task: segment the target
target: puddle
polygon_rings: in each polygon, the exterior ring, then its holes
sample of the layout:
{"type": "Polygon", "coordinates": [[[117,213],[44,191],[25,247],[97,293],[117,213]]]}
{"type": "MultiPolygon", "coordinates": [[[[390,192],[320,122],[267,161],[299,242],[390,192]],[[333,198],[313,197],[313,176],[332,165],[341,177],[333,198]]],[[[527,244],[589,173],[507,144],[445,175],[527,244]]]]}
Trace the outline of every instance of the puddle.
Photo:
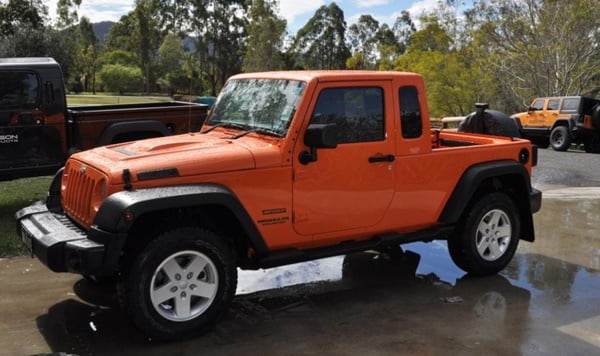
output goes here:
{"type": "Polygon", "coordinates": [[[83,355],[93,354],[148,355],[229,355],[246,354],[259,346],[262,352],[272,354],[419,354],[598,354],[593,338],[600,334],[600,325],[594,324],[600,314],[600,200],[581,200],[550,198],[545,194],[542,210],[535,216],[536,243],[520,242],[517,254],[509,266],[498,275],[484,278],[471,278],[453,264],[448,254],[445,242],[404,244],[405,255],[398,257],[369,252],[340,256],[259,271],[240,271],[237,294],[225,318],[204,336],[183,342],[163,343],[147,339],[135,329],[124,313],[117,308],[113,286],[98,287],[73,275],[51,273],[38,263],[26,258],[0,260],[0,277],[3,282],[3,296],[0,300],[0,350],[9,354],[31,354],[62,352],[83,355]]]}

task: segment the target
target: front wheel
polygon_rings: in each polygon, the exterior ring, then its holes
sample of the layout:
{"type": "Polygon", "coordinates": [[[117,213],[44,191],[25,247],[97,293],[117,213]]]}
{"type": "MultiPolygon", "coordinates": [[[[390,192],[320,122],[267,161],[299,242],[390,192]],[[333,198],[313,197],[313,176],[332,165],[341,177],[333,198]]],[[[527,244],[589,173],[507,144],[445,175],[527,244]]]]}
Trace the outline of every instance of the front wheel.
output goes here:
{"type": "Polygon", "coordinates": [[[569,135],[568,128],[565,126],[557,126],[551,131],[550,138],[550,144],[554,150],[559,151],[567,151],[571,143],[571,139],[569,135]]]}
{"type": "Polygon", "coordinates": [[[207,230],[196,228],[179,228],[162,234],[150,243],[137,257],[123,280],[124,306],[131,315],[136,326],[150,336],[165,339],[178,339],[185,338],[195,333],[202,333],[211,327],[226,311],[235,293],[237,281],[237,271],[231,249],[221,237],[207,230]]]}
{"type": "Polygon", "coordinates": [[[515,254],[518,244],[520,229],[519,213],[512,199],[504,193],[495,192],[485,195],[472,205],[453,236],[448,241],[448,246],[451,257],[457,266],[471,274],[481,276],[495,274],[505,268],[515,254]]]}

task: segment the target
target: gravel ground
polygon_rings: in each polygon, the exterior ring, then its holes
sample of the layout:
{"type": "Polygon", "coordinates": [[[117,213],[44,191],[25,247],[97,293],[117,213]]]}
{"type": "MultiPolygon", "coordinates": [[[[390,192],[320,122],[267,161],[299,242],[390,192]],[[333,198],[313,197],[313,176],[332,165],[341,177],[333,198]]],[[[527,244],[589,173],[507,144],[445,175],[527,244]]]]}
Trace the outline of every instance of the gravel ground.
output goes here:
{"type": "Polygon", "coordinates": [[[539,149],[538,154],[538,165],[534,168],[532,182],[534,186],[539,187],[557,186],[560,187],[591,187],[600,186],[600,154],[592,154],[572,149],[566,152],[558,152],[551,149],[539,149]]]}

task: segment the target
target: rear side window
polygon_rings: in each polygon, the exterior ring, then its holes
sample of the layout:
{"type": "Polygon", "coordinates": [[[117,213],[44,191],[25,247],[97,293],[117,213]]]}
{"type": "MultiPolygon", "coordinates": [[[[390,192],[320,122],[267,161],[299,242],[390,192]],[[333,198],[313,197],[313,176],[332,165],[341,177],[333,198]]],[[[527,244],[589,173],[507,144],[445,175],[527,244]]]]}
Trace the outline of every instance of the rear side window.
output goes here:
{"type": "Polygon", "coordinates": [[[385,139],[383,93],[382,87],[352,87],[350,88],[331,88],[322,90],[319,95],[311,120],[311,124],[336,124],[336,129],[338,133],[338,144],[349,143],[380,141],[385,139]]]}
{"type": "Polygon", "coordinates": [[[580,99],[578,98],[567,98],[563,100],[561,111],[564,112],[577,112],[579,105],[580,99]]]}
{"type": "Polygon", "coordinates": [[[417,87],[411,86],[400,87],[399,93],[400,107],[401,112],[400,115],[402,135],[405,138],[416,138],[422,136],[422,121],[417,87]]]}
{"type": "Polygon", "coordinates": [[[37,106],[39,87],[39,82],[36,74],[29,72],[9,71],[0,71],[0,94],[0,107],[5,110],[16,109],[33,109],[37,106]]]}
{"type": "Polygon", "coordinates": [[[552,99],[548,101],[547,110],[558,110],[560,102],[560,100],[558,99],[552,99]]]}

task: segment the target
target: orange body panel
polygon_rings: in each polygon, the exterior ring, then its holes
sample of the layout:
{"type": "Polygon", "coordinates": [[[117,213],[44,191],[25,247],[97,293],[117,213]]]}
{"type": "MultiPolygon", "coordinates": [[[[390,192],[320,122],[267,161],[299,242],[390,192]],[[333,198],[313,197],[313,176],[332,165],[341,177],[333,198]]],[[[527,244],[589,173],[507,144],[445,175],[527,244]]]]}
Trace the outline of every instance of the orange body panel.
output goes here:
{"type": "Polygon", "coordinates": [[[528,110],[530,111],[515,114],[512,116],[519,118],[520,122],[523,127],[542,128],[552,128],[557,119],[567,119],[571,117],[572,113],[561,113],[559,109],[562,104],[563,98],[559,97],[553,97],[551,98],[538,98],[533,101],[530,108],[535,108],[535,110],[528,110]]]}
{"type": "MultiPolygon", "coordinates": [[[[94,170],[95,190],[103,179],[107,185],[102,195],[92,194],[87,216],[80,216],[66,208],[71,217],[84,226],[90,226],[99,205],[104,197],[124,189],[123,170],[130,170],[132,189],[207,183],[221,184],[231,190],[243,205],[262,236],[268,248],[274,250],[288,247],[305,248],[327,245],[333,242],[364,239],[387,232],[408,232],[435,225],[456,184],[468,167],[481,162],[500,160],[517,160],[522,148],[532,149],[529,141],[451,132],[430,132],[428,111],[422,77],[413,73],[342,71],[316,71],[312,72],[282,72],[236,75],[233,80],[258,79],[283,79],[305,82],[306,86],[285,136],[280,138],[252,132],[238,138],[232,136],[241,133],[239,129],[219,127],[207,133],[186,134],[102,147],[73,155],[69,163],[77,170],[84,168],[94,170]],[[318,148],[318,158],[313,163],[303,164],[297,159],[301,153],[311,149],[304,144],[304,135],[315,109],[320,93],[327,89],[350,88],[354,87],[374,87],[383,92],[383,119],[385,134],[382,139],[367,142],[341,143],[335,148],[318,148]],[[418,93],[421,135],[412,137],[403,131],[400,116],[407,114],[398,99],[399,87],[415,87],[418,93]],[[179,176],[139,181],[136,177],[139,172],[176,168],[179,176]],[[458,147],[444,147],[432,143],[432,136],[468,142],[473,145],[458,147]],[[391,156],[391,160],[370,162],[370,158],[391,156]]],[[[69,178],[66,174],[62,186],[63,202],[69,193],[69,178]]],[[[531,161],[525,167],[531,173],[531,161]]]]}

